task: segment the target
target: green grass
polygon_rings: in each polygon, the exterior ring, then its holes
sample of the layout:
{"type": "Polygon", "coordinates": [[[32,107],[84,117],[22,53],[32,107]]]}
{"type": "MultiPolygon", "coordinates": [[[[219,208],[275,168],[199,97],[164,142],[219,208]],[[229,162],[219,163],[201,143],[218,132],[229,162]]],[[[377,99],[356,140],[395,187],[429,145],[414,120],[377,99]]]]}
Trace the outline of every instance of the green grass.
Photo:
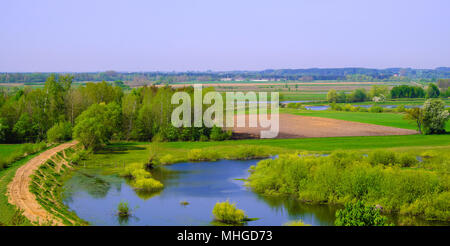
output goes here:
{"type": "Polygon", "coordinates": [[[22,146],[26,144],[0,144],[0,159],[5,158],[6,158],[16,151],[21,149],[22,146]]]}
{"type": "MultiPolygon", "coordinates": [[[[332,111],[330,110],[317,111],[311,110],[300,110],[294,109],[284,108],[280,109],[280,113],[286,113],[298,115],[318,117],[328,118],[358,122],[365,123],[387,126],[408,129],[416,130],[416,126],[409,121],[404,119],[404,115],[399,113],[381,113],[359,112],[332,111]]],[[[447,123],[446,128],[447,131],[450,131],[450,123],[447,123]]]]}
{"type": "MultiPolygon", "coordinates": [[[[8,203],[8,198],[6,195],[7,190],[7,186],[12,180],[18,168],[20,167],[32,158],[38,155],[40,153],[37,153],[26,157],[14,163],[8,168],[0,171],[0,223],[4,224],[8,224],[16,210],[16,207],[8,203]]],[[[28,221],[23,225],[30,225],[32,224],[28,221]]]]}
{"type": "Polygon", "coordinates": [[[283,92],[281,93],[280,94],[280,101],[294,101],[313,100],[326,100],[326,96],[327,97],[326,93],[316,93],[288,92],[283,92]]]}

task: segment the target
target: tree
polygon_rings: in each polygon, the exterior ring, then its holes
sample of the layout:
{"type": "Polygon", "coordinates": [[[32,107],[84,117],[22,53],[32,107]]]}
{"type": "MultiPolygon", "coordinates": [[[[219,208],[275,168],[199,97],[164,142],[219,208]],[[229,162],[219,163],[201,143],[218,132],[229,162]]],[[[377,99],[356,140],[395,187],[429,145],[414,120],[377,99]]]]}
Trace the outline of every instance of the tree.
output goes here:
{"type": "Polygon", "coordinates": [[[0,118],[0,143],[4,143],[6,142],[9,129],[9,127],[5,118],[0,118]]]}
{"type": "Polygon", "coordinates": [[[345,204],[345,208],[337,211],[336,214],[336,218],[335,225],[340,226],[388,226],[387,219],[386,217],[380,215],[380,211],[373,206],[367,206],[361,201],[354,203],[349,203],[345,204]]]}
{"type": "Polygon", "coordinates": [[[423,106],[423,132],[426,134],[439,134],[445,132],[445,124],[449,117],[449,112],[445,108],[445,104],[443,100],[437,99],[428,99],[423,106]]]}
{"type": "Polygon", "coordinates": [[[422,110],[422,109],[417,107],[415,108],[408,109],[406,110],[405,119],[407,119],[412,121],[415,123],[420,134],[422,134],[423,115],[422,110]]]}
{"type": "Polygon", "coordinates": [[[71,139],[72,137],[72,127],[70,122],[59,122],[56,124],[51,128],[47,131],[47,141],[51,143],[58,143],[67,141],[71,139]]]}
{"type": "Polygon", "coordinates": [[[427,96],[425,97],[430,98],[438,98],[440,94],[439,88],[434,83],[430,83],[427,89],[427,96]]]}
{"type": "Polygon", "coordinates": [[[372,98],[376,97],[383,98],[381,97],[387,98],[389,94],[389,89],[387,86],[379,85],[373,85],[370,90],[368,95],[370,99],[374,99],[372,98]]]}
{"type": "Polygon", "coordinates": [[[28,114],[22,114],[21,116],[14,126],[13,131],[21,142],[34,142],[37,138],[37,128],[35,124],[34,125],[32,121],[28,114]]]}
{"type": "Polygon", "coordinates": [[[338,94],[337,98],[337,102],[339,103],[343,103],[346,102],[347,98],[347,97],[344,91],[340,91],[338,94]]]}
{"type": "Polygon", "coordinates": [[[85,149],[91,149],[95,150],[106,144],[120,131],[121,121],[121,114],[120,107],[115,103],[111,103],[107,105],[103,104],[93,104],[76,119],[76,124],[73,131],[74,137],[82,143],[85,149]]]}
{"type": "Polygon", "coordinates": [[[350,102],[361,102],[365,101],[367,97],[366,93],[364,89],[356,89],[349,95],[348,100],[350,102]]]}
{"type": "Polygon", "coordinates": [[[329,103],[336,103],[337,101],[337,95],[336,90],[332,89],[330,89],[327,95],[327,99],[329,103]]]}

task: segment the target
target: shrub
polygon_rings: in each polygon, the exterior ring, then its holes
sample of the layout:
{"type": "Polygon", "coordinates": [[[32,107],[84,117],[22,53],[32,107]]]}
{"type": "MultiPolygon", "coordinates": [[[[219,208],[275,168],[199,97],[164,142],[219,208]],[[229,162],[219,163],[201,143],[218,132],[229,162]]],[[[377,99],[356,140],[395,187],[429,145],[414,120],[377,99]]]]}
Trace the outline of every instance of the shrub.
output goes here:
{"type": "Polygon", "coordinates": [[[251,168],[248,180],[250,187],[256,192],[268,195],[292,195],[303,201],[315,203],[325,203],[344,204],[349,201],[362,200],[370,204],[380,204],[385,212],[398,212],[432,219],[447,220],[445,206],[442,202],[446,196],[442,194],[449,192],[448,173],[450,166],[449,155],[445,153],[434,158],[427,159],[419,168],[407,169],[401,167],[415,165],[414,154],[401,154],[385,151],[378,151],[369,153],[368,157],[355,153],[342,151],[332,153],[329,157],[320,157],[312,155],[304,155],[300,157],[294,154],[280,155],[276,160],[268,159],[260,161],[257,165],[251,168]],[[431,210],[432,201],[439,201],[435,204],[431,210]]]}
{"type": "Polygon", "coordinates": [[[403,167],[410,167],[415,165],[419,162],[418,161],[415,156],[405,153],[400,153],[402,154],[398,154],[398,163],[403,167]]]}
{"type": "Polygon", "coordinates": [[[292,221],[284,224],[284,226],[311,226],[307,224],[305,224],[302,220],[298,220],[296,221],[292,221]]]}
{"type": "Polygon", "coordinates": [[[232,132],[230,131],[224,131],[220,128],[216,126],[213,126],[212,130],[211,128],[210,140],[215,141],[221,141],[226,140],[231,138],[232,134],[232,132]]]}
{"type": "Polygon", "coordinates": [[[372,206],[367,206],[361,201],[354,203],[346,203],[345,208],[337,211],[336,214],[336,218],[335,225],[340,226],[388,226],[387,219],[386,217],[380,215],[380,211],[372,206]]]}
{"type": "Polygon", "coordinates": [[[127,217],[131,215],[129,207],[127,202],[120,202],[118,205],[118,216],[123,217],[127,217]]]}
{"type": "Polygon", "coordinates": [[[150,178],[152,177],[151,173],[143,169],[136,169],[132,171],[131,174],[134,179],[150,178]]]}
{"type": "Polygon", "coordinates": [[[372,113],[382,113],[383,111],[383,107],[377,106],[373,106],[368,110],[372,113]]]}
{"type": "Polygon", "coordinates": [[[354,110],[355,106],[354,108],[351,104],[345,104],[343,108],[343,110],[349,112],[350,111],[354,111],[355,109],[354,110]]]}
{"type": "Polygon", "coordinates": [[[363,107],[359,107],[358,110],[360,112],[368,112],[369,110],[367,108],[363,107]]]}
{"type": "Polygon", "coordinates": [[[233,159],[247,160],[251,159],[255,159],[259,158],[268,157],[269,155],[266,150],[266,149],[259,146],[249,145],[242,145],[238,147],[237,146],[236,150],[231,157],[233,159]]]}
{"type": "Polygon", "coordinates": [[[175,163],[176,161],[176,160],[173,155],[169,154],[165,154],[167,155],[162,156],[159,160],[161,164],[165,165],[175,163]]]}
{"type": "Polygon", "coordinates": [[[216,152],[214,150],[206,149],[192,149],[192,150],[188,152],[188,159],[191,161],[213,161],[217,160],[218,156],[216,152]]]}
{"type": "Polygon", "coordinates": [[[442,100],[430,99],[424,103],[422,111],[423,111],[423,119],[422,117],[423,125],[423,129],[425,134],[439,134],[445,132],[445,125],[449,117],[449,112],[445,108],[445,104],[442,100]]]}
{"type": "Polygon", "coordinates": [[[369,153],[368,157],[370,164],[374,165],[378,164],[387,165],[393,165],[397,163],[397,157],[395,153],[390,151],[378,150],[370,153],[369,153]]]}
{"type": "Polygon", "coordinates": [[[72,127],[70,123],[68,122],[59,122],[47,131],[47,138],[50,143],[58,143],[67,141],[71,139],[72,137],[72,127]]]}
{"type": "Polygon", "coordinates": [[[156,191],[161,189],[164,187],[162,183],[152,178],[139,178],[135,180],[134,186],[135,188],[140,189],[144,191],[156,191]]]}
{"type": "Polygon", "coordinates": [[[397,112],[405,112],[406,110],[406,108],[402,105],[400,105],[396,107],[395,110],[397,112]]]}
{"type": "Polygon", "coordinates": [[[331,109],[337,111],[342,111],[343,109],[341,105],[333,103],[332,105],[331,103],[331,109]]]}
{"type": "Polygon", "coordinates": [[[244,211],[236,208],[236,204],[232,203],[234,204],[229,203],[229,201],[224,201],[226,202],[220,202],[216,203],[214,207],[212,212],[216,220],[227,224],[241,224],[244,222],[247,217],[244,211]]]}
{"type": "Polygon", "coordinates": [[[119,172],[119,175],[123,177],[134,178],[133,173],[134,172],[137,170],[142,169],[142,171],[144,167],[143,164],[139,163],[133,163],[129,164],[119,172]]]}

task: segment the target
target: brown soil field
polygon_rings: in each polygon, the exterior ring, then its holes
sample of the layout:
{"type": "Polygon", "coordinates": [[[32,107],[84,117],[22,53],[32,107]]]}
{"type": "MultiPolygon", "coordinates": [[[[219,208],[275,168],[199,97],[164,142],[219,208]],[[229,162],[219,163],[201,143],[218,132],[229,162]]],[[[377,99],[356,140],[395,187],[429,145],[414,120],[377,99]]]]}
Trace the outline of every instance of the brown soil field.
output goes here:
{"type": "MultiPolygon", "coordinates": [[[[279,117],[280,126],[279,133],[277,138],[302,138],[325,137],[363,136],[374,136],[397,135],[406,135],[417,134],[417,131],[413,130],[370,124],[333,119],[285,114],[280,114],[279,117]]],[[[258,126],[257,128],[243,127],[233,127],[232,131],[237,135],[236,138],[259,138],[261,130],[268,130],[268,128],[262,128],[258,126]]],[[[248,126],[248,115],[246,115],[246,126],[248,126]]]]}

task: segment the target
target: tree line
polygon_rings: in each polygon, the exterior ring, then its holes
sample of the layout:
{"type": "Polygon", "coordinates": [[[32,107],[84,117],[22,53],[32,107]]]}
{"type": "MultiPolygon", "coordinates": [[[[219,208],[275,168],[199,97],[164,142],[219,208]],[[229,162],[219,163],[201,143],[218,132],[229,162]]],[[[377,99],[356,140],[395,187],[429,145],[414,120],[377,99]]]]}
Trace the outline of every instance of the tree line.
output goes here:
{"type": "MultiPolygon", "coordinates": [[[[184,91],[193,96],[193,87],[174,89],[168,86],[162,87],[146,86],[124,93],[120,83],[110,84],[105,82],[91,83],[76,87],[72,86],[73,76],[69,75],[57,76],[53,75],[48,77],[43,88],[0,89],[0,143],[18,143],[48,141],[53,142],[59,142],[76,138],[87,148],[97,149],[112,140],[167,141],[175,141],[180,140],[191,141],[223,140],[231,137],[231,133],[224,131],[218,127],[209,128],[203,127],[176,128],[172,126],[170,117],[175,106],[171,104],[171,96],[178,91],[184,91]]],[[[214,89],[204,88],[204,94],[214,89]]]]}
{"type": "Polygon", "coordinates": [[[377,85],[372,86],[368,92],[364,89],[357,89],[348,94],[343,91],[338,92],[334,89],[329,90],[327,96],[328,102],[333,103],[358,102],[371,101],[380,102],[390,98],[394,99],[399,98],[427,98],[450,97],[450,90],[449,86],[440,88],[434,83],[429,83],[426,90],[420,86],[412,86],[406,85],[394,86],[390,91],[388,87],[389,86],[377,85]]]}
{"type": "MultiPolygon", "coordinates": [[[[443,68],[429,69],[395,68],[381,69],[355,68],[327,68],[321,69],[317,68],[305,69],[270,69],[259,71],[238,71],[216,72],[212,71],[200,72],[120,72],[112,71],[85,73],[72,73],[74,81],[114,81],[118,80],[125,81],[150,81],[160,83],[186,82],[201,81],[213,81],[220,80],[225,78],[235,80],[273,79],[284,80],[298,80],[302,81],[325,80],[354,81],[403,81],[407,82],[413,80],[432,82],[436,82],[438,78],[450,78],[450,68],[442,67],[443,68]]],[[[25,83],[44,82],[49,76],[56,76],[51,73],[0,73],[0,83],[25,83]]],[[[65,74],[57,74],[56,77],[63,76],[65,74]]]]}

